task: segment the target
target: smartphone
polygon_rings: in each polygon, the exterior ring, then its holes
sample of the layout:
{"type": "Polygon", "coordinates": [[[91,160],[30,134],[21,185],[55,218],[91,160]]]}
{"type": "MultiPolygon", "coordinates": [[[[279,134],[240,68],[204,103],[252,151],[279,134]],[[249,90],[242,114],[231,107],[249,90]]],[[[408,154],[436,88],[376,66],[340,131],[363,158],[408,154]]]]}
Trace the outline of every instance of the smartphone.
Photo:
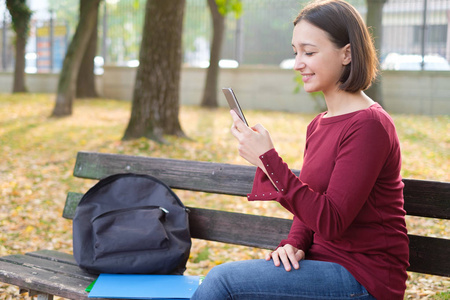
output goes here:
{"type": "Polygon", "coordinates": [[[230,108],[236,112],[236,113],[247,126],[249,126],[242,111],[238,101],[232,89],[233,88],[222,88],[222,90],[226,98],[230,108]]]}

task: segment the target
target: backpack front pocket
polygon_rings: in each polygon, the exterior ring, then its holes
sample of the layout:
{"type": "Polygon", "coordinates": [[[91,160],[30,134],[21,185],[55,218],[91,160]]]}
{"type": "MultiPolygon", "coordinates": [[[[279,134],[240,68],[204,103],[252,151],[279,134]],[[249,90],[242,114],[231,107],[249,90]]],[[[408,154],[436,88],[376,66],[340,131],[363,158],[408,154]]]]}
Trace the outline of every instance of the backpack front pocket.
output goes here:
{"type": "Polygon", "coordinates": [[[168,236],[163,225],[165,218],[165,214],[169,212],[162,207],[152,206],[139,207],[122,209],[107,212],[96,217],[92,221],[93,230],[95,238],[94,250],[95,260],[109,254],[113,254],[128,253],[138,251],[166,249],[168,245],[168,236]]]}

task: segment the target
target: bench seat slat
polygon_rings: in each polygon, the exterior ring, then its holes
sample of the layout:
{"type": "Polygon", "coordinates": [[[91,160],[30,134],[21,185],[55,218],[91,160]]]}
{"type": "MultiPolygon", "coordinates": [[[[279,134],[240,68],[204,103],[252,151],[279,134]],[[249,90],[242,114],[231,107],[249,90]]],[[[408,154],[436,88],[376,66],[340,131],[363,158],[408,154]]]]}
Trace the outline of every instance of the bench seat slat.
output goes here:
{"type": "MultiPolygon", "coordinates": [[[[85,280],[92,281],[97,277],[84,271],[76,265],[61,263],[54,260],[45,259],[28,255],[18,254],[0,257],[0,261],[6,262],[19,265],[23,265],[31,268],[35,268],[45,270],[66,276],[77,278],[85,280]]],[[[52,251],[51,250],[51,254],[57,256],[62,252],[52,251]]],[[[72,255],[69,256],[73,257],[72,255]]]]}
{"type": "Polygon", "coordinates": [[[40,251],[35,251],[26,253],[27,256],[30,256],[42,259],[45,259],[60,263],[62,263],[70,265],[77,266],[77,264],[73,256],[73,255],[62,252],[51,250],[38,250],[40,251]]]}
{"type": "Polygon", "coordinates": [[[88,300],[88,294],[83,290],[93,281],[60,274],[39,268],[35,266],[22,265],[6,261],[0,260],[0,281],[9,284],[18,286],[22,289],[37,291],[48,294],[76,300],[88,300]]]}
{"type": "MultiPolygon", "coordinates": [[[[74,172],[74,176],[83,178],[100,179],[113,174],[133,172],[152,175],[160,179],[174,189],[182,189],[240,196],[246,196],[251,190],[256,167],[248,166],[192,161],[112,154],[85,152],[79,152],[74,172]]],[[[408,215],[446,219],[450,219],[450,185],[444,182],[404,179],[405,187],[404,191],[405,209],[408,215]]],[[[294,174],[299,174],[300,170],[293,170],[294,174]]]]}

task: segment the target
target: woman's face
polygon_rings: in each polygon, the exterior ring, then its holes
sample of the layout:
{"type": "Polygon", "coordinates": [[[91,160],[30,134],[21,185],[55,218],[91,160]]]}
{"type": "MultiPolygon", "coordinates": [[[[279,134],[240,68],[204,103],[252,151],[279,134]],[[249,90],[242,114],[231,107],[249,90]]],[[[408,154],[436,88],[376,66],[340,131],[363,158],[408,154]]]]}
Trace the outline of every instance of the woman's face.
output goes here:
{"type": "Polygon", "coordinates": [[[292,44],[295,56],[295,60],[294,69],[300,72],[304,83],[304,87],[307,92],[323,91],[326,96],[329,92],[338,91],[338,82],[345,66],[351,62],[350,48],[349,44],[340,49],[330,40],[328,33],[306,21],[302,20],[294,27],[293,33],[292,44]]]}

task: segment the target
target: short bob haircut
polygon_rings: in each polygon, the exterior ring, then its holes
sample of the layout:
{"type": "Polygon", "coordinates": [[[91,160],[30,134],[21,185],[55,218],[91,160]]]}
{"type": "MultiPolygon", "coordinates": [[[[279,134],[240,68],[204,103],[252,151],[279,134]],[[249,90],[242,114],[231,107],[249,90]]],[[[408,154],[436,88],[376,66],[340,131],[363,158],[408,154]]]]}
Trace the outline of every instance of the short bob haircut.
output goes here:
{"type": "Polygon", "coordinates": [[[342,0],[319,0],[311,3],[304,7],[294,21],[294,27],[302,20],[306,21],[328,33],[330,39],[339,49],[350,43],[351,55],[351,63],[346,65],[339,81],[339,89],[353,93],[369,88],[378,73],[378,60],[372,38],[361,16],[354,7],[342,0]]]}

